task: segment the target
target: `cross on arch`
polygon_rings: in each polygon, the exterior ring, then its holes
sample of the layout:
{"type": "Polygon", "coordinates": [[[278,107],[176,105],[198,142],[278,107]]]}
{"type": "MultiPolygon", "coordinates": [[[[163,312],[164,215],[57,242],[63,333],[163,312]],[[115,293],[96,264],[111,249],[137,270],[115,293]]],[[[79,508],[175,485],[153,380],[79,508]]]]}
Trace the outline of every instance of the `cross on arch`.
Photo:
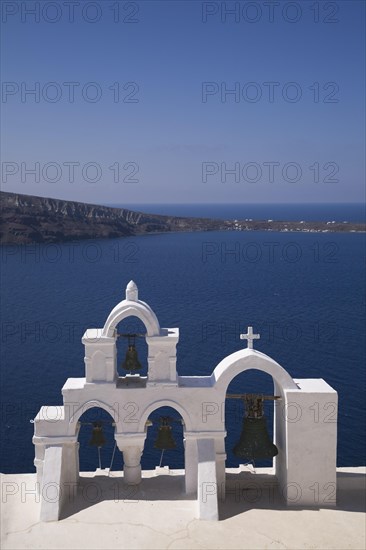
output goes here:
{"type": "Polygon", "coordinates": [[[251,326],[248,327],[248,332],[245,334],[240,334],[240,339],[244,340],[243,339],[247,340],[248,343],[247,348],[249,349],[253,349],[253,340],[256,339],[260,339],[260,334],[254,334],[253,331],[253,327],[251,326]]]}

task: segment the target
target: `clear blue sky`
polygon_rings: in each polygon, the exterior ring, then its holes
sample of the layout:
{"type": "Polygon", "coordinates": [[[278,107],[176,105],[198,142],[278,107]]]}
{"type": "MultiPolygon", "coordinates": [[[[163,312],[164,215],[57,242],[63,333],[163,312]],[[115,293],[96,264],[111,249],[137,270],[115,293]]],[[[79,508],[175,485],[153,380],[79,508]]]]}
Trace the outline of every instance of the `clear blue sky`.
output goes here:
{"type": "Polygon", "coordinates": [[[29,1],[25,2],[2,2],[2,73],[3,83],[2,108],[2,190],[100,203],[333,202],[358,202],[364,200],[364,189],[365,3],[361,1],[331,2],[274,2],[272,15],[267,2],[140,1],[136,2],[74,2],[74,23],[70,14],[71,6],[59,1],[50,3],[29,1]],[[39,162],[39,182],[27,170],[39,162]],[[37,4],[40,10],[38,23],[28,11],[37,4]],[[39,98],[24,92],[39,85],[39,98]],[[236,15],[225,14],[225,8],[231,8],[239,5],[236,15]],[[220,95],[236,86],[239,95],[220,95]],[[120,10],[119,21],[114,22],[115,12],[117,4],[120,10]],[[74,82],[74,102],[70,100],[72,86],[66,82],[74,82]],[[118,81],[120,89],[120,102],[115,101],[118,81]],[[269,98],[269,82],[273,82],[273,98],[269,98]],[[97,92],[103,93],[99,101],[91,102],[97,92]],[[70,162],[76,162],[72,181],[70,162]],[[237,170],[235,174],[225,173],[225,168],[237,170]],[[121,175],[116,175],[117,162],[121,175]]]}

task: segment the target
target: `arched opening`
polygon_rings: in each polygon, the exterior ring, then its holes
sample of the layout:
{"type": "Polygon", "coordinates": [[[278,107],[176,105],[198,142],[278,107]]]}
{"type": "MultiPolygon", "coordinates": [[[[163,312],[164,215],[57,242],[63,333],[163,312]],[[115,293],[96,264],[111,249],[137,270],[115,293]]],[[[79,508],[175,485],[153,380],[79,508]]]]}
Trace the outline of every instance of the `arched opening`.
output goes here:
{"type": "Polygon", "coordinates": [[[175,408],[168,406],[165,406],[154,409],[149,415],[147,419],[153,423],[147,427],[147,435],[141,461],[142,469],[147,470],[155,469],[156,466],[169,466],[170,469],[184,469],[184,450],[183,439],[184,429],[182,417],[175,408]],[[169,448],[165,449],[161,449],[165,442],[169,448]],[[167,423],[171,429],[164,429],[167,423]],[[171,447],[171,441],[174,441],[175,447],[171,447]]]}
{"type": "Polygon", "coordinates": [[[123,460],[122,455],[115,444],[115,440],[114,436],[115,430],[115,423],[113,417],[101,407],[94,406],[85,410],[78,420],[80,427],[78,438],[79,444],[79,462],[80,472],[94,472],[99,468],[104,469],[117,470],[121,471],[123,468],[123,460]]]}
{"type": "Polygon", "coordinates": [[[148,304],[141,301],[134,301],[133,303],[123,300],[112,310],[107,319],[103,328],[103,336],[112,337],[117,324],[128,317],[135,316],[142,320],[146,328],[146,331],[149,336],[155,336],[160,334],[160,326],[157,317],[148,304]]]}
{"type": "Polygon", "coordinates": [[[120,321],[116,327],[117,339],[116,343],[117,353],[117,370],[119,378],[129,378],[133,375],[142,378],[146,382],[148,367],[148,348],[145,337],[147,332],[145,325],[138,317],[131,316],[120,321]],[[132,370],[124,367],[132,366],[142,365],[140,369],[132,370]],[[127,354],[128,350],[132,344],[136,352],[127,354]]]}
{"type": "MultiPolygon", "coordinates": [[[[235,445],[239,442],[242,435],[244,417],[246,413],[246,407],[243,399],[226,397],[225,402],[225,424],[227,435],[225,441],[225,445],[227,457],[226,466],[230,468],[237,467],[241,464],[253,463],[249,457],[238,457],[233,451],[235,445]]],[[[273,378],[268,374],[262,371],[255,369],[249,369],[237,375],[232,379],[227,389],[227,395],[255,394],[259,396],[274,396],[274,387],[273,378]]],[[[263,399],[263,407],[268,434],[271,441],[274,439],[274,408],[276,401],[263,399]]],[[[254,463],[256,467],[273,467],[273,458],[267,459],[255,459],[254,463]]]]}

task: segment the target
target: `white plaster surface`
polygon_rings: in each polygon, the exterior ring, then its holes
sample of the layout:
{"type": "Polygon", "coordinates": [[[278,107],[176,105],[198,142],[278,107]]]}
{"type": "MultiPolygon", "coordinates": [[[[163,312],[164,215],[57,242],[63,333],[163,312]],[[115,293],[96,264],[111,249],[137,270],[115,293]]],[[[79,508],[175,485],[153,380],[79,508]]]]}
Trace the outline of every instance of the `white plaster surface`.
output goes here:
{"type": "MultiPolygon", "coordinates": [[[[251,326],[243,337],[248,340],[248,347],[235,352],[221,360],[209,377],[190,377],[178,376],[177,361],[178,328],[161,328],[158,319],[148,304],[139,299],[137,286],[132,280],[126,287],[126,297],[110,313],[103,328],[87,330],[82,339],[85,349],[86,378],[67,380],[62,390],[63,406],[41,407],[34,421],[35,464],[40,487],[53,482],[61,486],[77,479],[79,474],[78,445],[79,417],[89,408],[100,407],[112,416],[115,427],[115,439],[124,459],[124,482],[137,486],[141,478],[141,457],[144,451],[148,420],[151,413],[163,406],[173,407],[182,417],[185,446],[185,487],[188,494],[200,494],[198,509],[200,518],[210,520],[218,517],[217,495],[208,495],[206,488],[216,486],[217,494],[225,493],[225,446],[226,428],[224,410],[227,390],[234,377],[253,368],[272,376],[278,399],[274,412],[274,439],[279,451],[274,463],[280,490],[285,492],[287,506],[315,506],[314,493],[318,494],[320,501],[330,506],[336,503],[337,393],[322,379],[294,380],[288,372],[273,359],[253,348],[253,339],[259,339],[251,326]],[[118,376],[116,345],[118,323],[130,315],[138,317],[146,326],[146,343],[148,347],[147,376],[134,375],[118,376]]],[[[42,498],[42,517],[47,521],[57,520],[63,515],[64,497],[52,503],[42,498]]]]}
{"type": "Polygon", "coordinates": [[[342,468],[337,470],[338,497],[336,507],[310,509],[288,508],[280,502],[276,493],[264,492],[261,498],[254,503],[256,492],[250,489],[255,478],[257,486],[263,481],[263,487],[268,487],[269,471],[263,469],[265,474],[255,474],[227,468],[227,487],[229,491],[220,506],[220,521],[201,521],[194,518],[198,502],[184,494],[183,472],[161,468],[156,471],[144,471],[141,485],[137,488],[124,488],[120,472],[111,472],[111,478],[106,470],[82,474],[80,488],[76,497],[67,506],[63,519],[57,522],[42,523],[39,519],[39,504],[35,503],[35,495],[25,491],[34,489],[36,474],[2,475],[1,546],[2,550],[39,549],[173,549],[315,549],[365,549],[365,468],[342,468]],[[100,498],[96,498],[96,486],[101,490],[100,498]],[[82,498],[83,491],[90,498],[82,498]],[[115,500],[119,489],[120,500],[115,500]]]}

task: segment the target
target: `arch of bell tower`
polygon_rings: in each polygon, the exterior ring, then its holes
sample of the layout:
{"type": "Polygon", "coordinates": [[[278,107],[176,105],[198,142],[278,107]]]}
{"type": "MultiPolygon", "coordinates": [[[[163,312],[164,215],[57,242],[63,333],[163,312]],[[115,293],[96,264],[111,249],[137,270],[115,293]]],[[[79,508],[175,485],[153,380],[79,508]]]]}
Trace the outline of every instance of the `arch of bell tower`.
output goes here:
{"type": "Polygon", "coordinates": [[[138,289],[136,284],[131,279],[126,288],[126,295],[125,299],[115,306],[109,315],[102,330],[102,336],[107,337],[113,337],[115,328],[120,321],[130,316],[134,316],[139,318],[142,321],[146,328],[148,336],[159,336],[161,331],[158,319],[153,311],[148,304],[138,299],[138,289]]]}
{"type": "Polygon", "coordinates": [[[138,298],[138,289],[135,282],[131,281],[127,284],[125,299],[116,305],[107,318],[103,328],[99,329],[88,329],[82,339],[85,349],[86,382],[91,384],[112,383],[116,384],[118,380],[116,343],[118,336],[116,329],[119,322],[131,316],[138,317],[146,327],[146,333],[145,337],[148,348],[148,366],[147,385],[154,385],[162,383],[170,385],[177,385],[176,358],[176,347],[179,340],[179,328],[161,328],[158,319],[150,306],[138,298]]]}

